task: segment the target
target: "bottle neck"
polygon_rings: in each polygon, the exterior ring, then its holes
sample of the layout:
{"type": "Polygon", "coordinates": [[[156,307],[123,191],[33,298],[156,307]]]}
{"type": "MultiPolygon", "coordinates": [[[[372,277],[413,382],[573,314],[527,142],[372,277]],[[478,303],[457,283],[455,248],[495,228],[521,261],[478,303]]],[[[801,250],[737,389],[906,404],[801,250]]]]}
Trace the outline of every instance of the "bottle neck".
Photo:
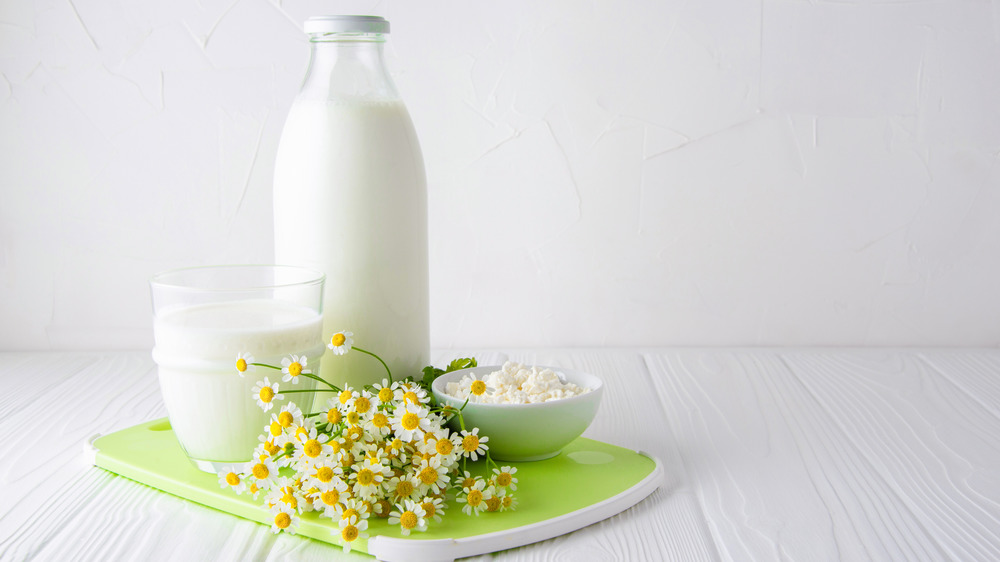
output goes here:
{"type": "Polygon", "coordinates": [[[398,93],[384,61],[384,35],[376,33],[331,33],[327,34],[310,34],[310,63],[297,99],[348,101],[386,101],[399,99],[398,93]]]}

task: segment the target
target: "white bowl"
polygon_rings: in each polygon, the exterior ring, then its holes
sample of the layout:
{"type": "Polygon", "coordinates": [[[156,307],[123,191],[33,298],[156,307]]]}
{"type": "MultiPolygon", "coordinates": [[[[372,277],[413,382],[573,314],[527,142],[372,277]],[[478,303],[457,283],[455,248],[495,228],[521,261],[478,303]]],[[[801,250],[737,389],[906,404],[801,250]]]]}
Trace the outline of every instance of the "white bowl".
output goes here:
{"type": "MultiPolygon", "coordinates": [[[[568,382],[591,390],[581,395],[546,402],[526,404],[494,404],[469,402],[461,411],[466,429],[479,428],[479,435],[488,437],[489,452],[492,459],[507,461],[530,461],[547,459],[558,455],[564,447],[582,434],[595,417],[603,390],[603,381],[596,376],[572,369],[539,366],[540,369],[551,368],[564,383],[568,382]]],[[[433,383],[432,391],[439,404],[460,408],[466,402],[446,393],[447,383],[458,381],[466,375],[475,375],[479,378],[492,372],[501,370],[503,366],[479,366],[440,375],[433,383]]],[[[456,431],[460,425],[456,416],[448,422],[456,431]]]]}

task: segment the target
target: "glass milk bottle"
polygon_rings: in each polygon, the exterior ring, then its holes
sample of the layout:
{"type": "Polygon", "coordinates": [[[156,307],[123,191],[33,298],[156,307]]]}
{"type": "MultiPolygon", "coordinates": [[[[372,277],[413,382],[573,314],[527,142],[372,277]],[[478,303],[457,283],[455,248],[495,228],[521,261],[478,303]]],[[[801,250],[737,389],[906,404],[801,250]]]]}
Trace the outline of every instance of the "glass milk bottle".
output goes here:
{"type": "MultiPolygon", "coordinates": [[[[421,152],[411,119],[387,70],[382,52],[390,22],[376,16],[326,16],[309,18],[304,27],[309,37],[311,56],[305,79],[286,119],[275,162],[274,197],[275,263],[307,267],[327,274],[324,301],[324,337],[344,330],[353,332],[356,346],[381,355],[397,380],[418,373],[429,361],[429,311],[426,182],[421,152]]],[[[385,368],[370,356],[354,351],[338,357],[331,356],[322,362],[321,376],[332,383],[356,388],[385,379],[385,368]]],[[[319,394],[315,404],[323,404],[329,395],[319,394]]]]}

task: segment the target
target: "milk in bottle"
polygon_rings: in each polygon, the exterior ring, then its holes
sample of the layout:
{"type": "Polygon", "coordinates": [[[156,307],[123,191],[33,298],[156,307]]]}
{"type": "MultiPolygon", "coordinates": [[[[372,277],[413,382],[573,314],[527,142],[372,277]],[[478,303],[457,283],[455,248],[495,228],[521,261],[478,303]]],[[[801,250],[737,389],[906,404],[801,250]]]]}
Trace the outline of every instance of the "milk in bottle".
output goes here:
{"type": "MultiPolygon", "coordinates": [[[[429,335],[426,186],[422,156],[411,119],[383,63],[383,47],[389,22],[373,16],[326,16],[307,20],[305,28],[310,40],[311,58],[304,83],[287,116],[275,161],[274,195],[275,263],[308,267],[325,273],[324,337],[345,329],[353,332],[356,346],[380,354],[396,379],[415,374],[429,362],[429,335]]],[[[355,352],[322,361],[321,376],[337,385],[359,387],[385,378],[385,369],[371,357],[355,352]]],[[[317,396],[317,405],[329,397],[317,396]]]]}

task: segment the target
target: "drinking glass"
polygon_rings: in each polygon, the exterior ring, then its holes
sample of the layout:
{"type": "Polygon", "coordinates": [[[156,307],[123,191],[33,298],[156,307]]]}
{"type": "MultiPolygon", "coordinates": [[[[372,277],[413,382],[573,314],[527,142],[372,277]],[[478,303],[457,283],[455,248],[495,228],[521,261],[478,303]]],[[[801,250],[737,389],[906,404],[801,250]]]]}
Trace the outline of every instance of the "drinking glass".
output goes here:
{"type": "Polygon", "coordinates": [[[155,346],[153,352],[161,390],[172,428],[184,452],[199,469],[214,473],[239,469],[250,460],[260,434],[265,432],[272,414],[277,414],[285,403],[312,404],[312,393],[287,393],[283,399],[262,400],[260,389],[264,384],[279,384],[279,393],[315,389],[314,380],[302,375],[295,376],[252,363],[263,363],[279,367],[297,358],[306,371],[317,372],[323,351],[322,314],[323,274],[297,267],[271,265],[237,265],[183,268],[157,273],[150,281],[153,309],[155,346]],[[246,371],[237,369],[238,358],[244,358],[246,371]]]}

